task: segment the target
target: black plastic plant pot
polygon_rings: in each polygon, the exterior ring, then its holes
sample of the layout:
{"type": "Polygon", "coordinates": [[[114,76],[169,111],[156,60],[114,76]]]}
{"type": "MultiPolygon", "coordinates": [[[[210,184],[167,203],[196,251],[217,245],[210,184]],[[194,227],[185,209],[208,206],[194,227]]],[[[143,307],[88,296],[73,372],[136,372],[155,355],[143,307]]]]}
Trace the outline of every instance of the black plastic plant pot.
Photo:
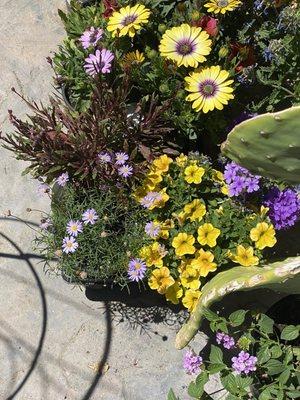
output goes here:
{"type": "Polygon", "coordinates": [[[274,304],[272,306],[266,313],[268,316],[274,320],[276,325],[296,325],[300,323],[300,295],[296,294],[292,295],[289,295],[283,298],[274,304]]]}

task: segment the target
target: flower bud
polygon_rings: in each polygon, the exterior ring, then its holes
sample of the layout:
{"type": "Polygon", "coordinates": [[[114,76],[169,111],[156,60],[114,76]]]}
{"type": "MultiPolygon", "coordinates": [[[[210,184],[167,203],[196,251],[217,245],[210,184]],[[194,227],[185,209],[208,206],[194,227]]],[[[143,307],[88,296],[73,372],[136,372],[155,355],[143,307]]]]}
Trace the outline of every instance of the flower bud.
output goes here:
{"type": "Polygon", "coordinates": [[[221,47],[218,54],[220,58],[224,58],[229,54],[229,50],[228,48],[223,46],[224,47],[221,47]]]}

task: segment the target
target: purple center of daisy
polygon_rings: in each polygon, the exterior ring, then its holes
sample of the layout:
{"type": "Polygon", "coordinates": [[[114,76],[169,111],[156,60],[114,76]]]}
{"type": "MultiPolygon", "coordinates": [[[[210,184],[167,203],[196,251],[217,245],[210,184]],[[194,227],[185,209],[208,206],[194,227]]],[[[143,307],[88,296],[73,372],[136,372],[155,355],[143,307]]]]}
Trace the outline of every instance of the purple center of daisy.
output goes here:
{"type": "Polygon", "coordinates": [[[187,55],[191,54],[194,50],[195,46],[192,43],[185,39],[177,43],[176,49],[177,53],[184,56],[187,55]]]}
{"type": "Polygon", "coordinates": [[[127,16],[122,20],[121,25],[125,26],[129,25],[134,22],[137,18],[137,15],[136,14],[132,14],[127,16]]]}
{"type": "Polygon", "coordinates": [[[228,5],[228,1],[226,0],[219,0],[218,3],[217,3],[220,8],[227,7],[228,5]]]}
{"type": "Polygon", "coordinates": [[[207,98],[209,97],[213,97],[217,91],[217,86],[215,82],[211,80],[205,80],[199,84],[199,92],[200,92],[202,96],[207,98]]]}

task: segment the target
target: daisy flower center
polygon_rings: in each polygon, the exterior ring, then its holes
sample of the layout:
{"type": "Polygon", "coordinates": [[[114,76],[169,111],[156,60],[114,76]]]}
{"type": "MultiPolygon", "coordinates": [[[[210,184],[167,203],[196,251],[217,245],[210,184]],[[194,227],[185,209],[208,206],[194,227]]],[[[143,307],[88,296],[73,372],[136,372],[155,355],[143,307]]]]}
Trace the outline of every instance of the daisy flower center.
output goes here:
{"type": "Polygon", "coordinates": [[[217,3],[220,8],[222,8],[227,7],[229,3],[228,0],[219,0],[218,3],[217,3]]]}
{"type": "Polygon", "coordinates": [[[194,46],[187,40],[183,40],[185,41],[178,42],[177,47],[176,45],[176,49],[178,53],[178,54],[183,55],[183,56],[188,55],[192,53],[194,49],[194,46]]]}
{"type": "Polygon", "coordinates": [[[136,14],[132,14],[127,16],[122,20],[121,25],[125,26],[123,27],[127,26],[131,24],[137,19],[137,15],[136,14]]]}
{"type": "Polygon", "coordinates": [[[203,97],[211,97],[215,95],[217,91],[217,86],[214,81],[209,80],[205,80],[199,84],[199,92],[201,93],[203,97]]]}

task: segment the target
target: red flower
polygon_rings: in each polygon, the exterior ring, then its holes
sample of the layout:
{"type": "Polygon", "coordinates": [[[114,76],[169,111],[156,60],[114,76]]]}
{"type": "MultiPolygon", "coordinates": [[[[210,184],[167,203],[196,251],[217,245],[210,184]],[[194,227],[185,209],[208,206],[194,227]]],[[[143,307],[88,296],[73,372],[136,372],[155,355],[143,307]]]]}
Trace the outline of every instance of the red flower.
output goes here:
{"type": "Polygon", "coordinates": [[[231,60],[236,57],[239,60],[237,65],[235,68],[236,71],[239,72],[243,70],[243,68],[253,65],[255,62],[255,58],[253,46],[243,45],[239,43],[233,43],[229,45],[231,49],[231,53],[229,56],[229,60],[231,60]]]}
{"type": "Polygon", "coordinates": [[[103,0],[103,5],[104,3],[105,10],[102,15],[106,18],[109,18],[117,8],[118,6],[117,0],[103,0]]]}
{"type": "Polygon", "coordinates": [[[204,29],[208,34],[212,36],[216,36],[218,33],[218,28],[217,23],[218,25],[218,20],[209,16],[205,15],[201,17],[200,20],[194,22],[195,25],[204,29]]]}

